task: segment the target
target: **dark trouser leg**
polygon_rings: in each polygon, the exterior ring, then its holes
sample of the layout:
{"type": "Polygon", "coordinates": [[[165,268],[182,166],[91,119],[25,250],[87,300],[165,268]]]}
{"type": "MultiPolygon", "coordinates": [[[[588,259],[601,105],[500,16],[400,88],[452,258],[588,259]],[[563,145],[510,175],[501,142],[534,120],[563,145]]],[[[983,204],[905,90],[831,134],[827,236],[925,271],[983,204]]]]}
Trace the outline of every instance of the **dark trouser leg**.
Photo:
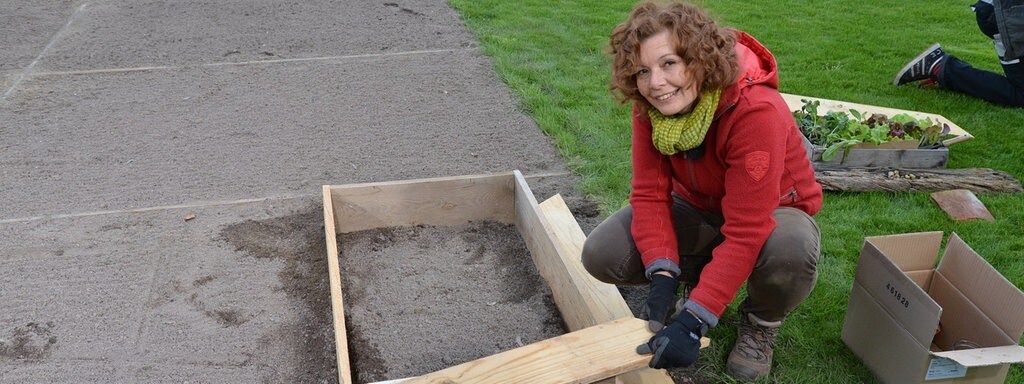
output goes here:
{"type": "Polygon", "coordinates": [[[818,228],[813,219],[802,211],[792,208],[780,207],[775,210],[774,215],[777,225],[763,247],[747,284],[748,297],[740,306],[741,313],[753,314],[760,326],[778,327],[788,314],[807,298],[814,286],[817,278],[817,267],[820,251],[820,236],[818,228]]]}
{"type": "Polygon", "coordinates": [[[648,283],[645,273],[645,269],[640,256],[630,232],[632,216],[632,206],[626,206],[608,217],[589,234],[584,244],[582,252],[582,263],[587,271],[598,280],[611,284],[637,285],[648,283]]]}
{"type": "MultiPolygon", "coordinates": [[[[645,274],[645,269],[631,234],[632,207],[628,206],[613,214],[592,231],[584,244],[582,255],[582,262],[587,271],[597,279],[606,283],[632,285],[650,283],[645,274]]],[[[681,273],[679,279],[688,284],[695,285],[703,267],[710,259],[713,248],[722,242],[722,237],[718,230],[724,221],[720,215],[698,210],[680,198],[676,197],[672,209],[673,222],[678,240],[681,273]]]]}
{"type": "MultiPolygon", "coordinates": [[[[747,284],[748,297],[740,306],[741,311],[754,314],[762,325],[777,326],[794,309],[807,298],[816,281],[820,238],[818,227],[812,218],[801,211],[793,208],[780,207],[773,212],[777,225],[764,245],[747,284]]],[[[583,266],[597,279],[610,284],[647,284],[644,267],[630,232],[632,209],[627,206],[604,221],[588,236],[583,249],[583,266]]],[[[720,215],[698,210],[677,198],[672,208],[681,257],[681,280],[695,285],[704,266],[711,258],[711,251],[724,240],[718,230],[724,222],[720,215]]]]}
{"type": "Polygon", "coordinates": [[[1024,107],[1024,63],[1008,64],[1003,65],[1005,76],[975,68],[952,55],[948,55],[941,65],[938,77],[938,82],[941,87],[954,91],[966,94],[996,104],[1015,107],[1024,107]]]}
{"type": "MultiPolygon", "coordinates": [[[[1024,58],[1021,58],[1013,64],[1001,64],[1007,79],[1012,86],[1016,89],[1017,101],[1020,102],[1024,97],[1024,58]]],[[[1018,104],[1015,106],[1024,106],[1024,104],[1018,104]]]]}
{"type": "Polygon", "coordinates": [[[699,210],[677,196],[672,207],[674,228],[677,235],[681,274],[679,278],[691,287],[696,286],[699,282],[700,275],[704,267],[712,259],[712,252],[724,239],[719,230],[724,223],[724,217],[720,214],[699,210]]]}

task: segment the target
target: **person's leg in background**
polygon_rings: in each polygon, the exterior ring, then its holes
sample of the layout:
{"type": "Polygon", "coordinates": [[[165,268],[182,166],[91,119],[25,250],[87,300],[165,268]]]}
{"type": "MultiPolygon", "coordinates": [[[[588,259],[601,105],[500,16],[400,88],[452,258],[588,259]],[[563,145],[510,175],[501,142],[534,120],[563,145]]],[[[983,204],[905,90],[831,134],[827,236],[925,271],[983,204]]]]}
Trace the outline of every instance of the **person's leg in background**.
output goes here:
{"type": "Polygon", "coordinates": [[[1014,64],[1002,64],[1006,76],[975,68],[952,55],[947,55],[940,64],[936,79],[940,87],[972,96],[994,104],[1016,107],[1024,107],[1024,66],[1018,58],[1014,64]]]}
{"type": "Polygon", "coordinates": [[[978,26],[982,33],[993,39],[995,50],[1000,60],[1005,75],[977,69],[953,56],[947,54],[945,59],[939,65],[937,76],[938,84],[943,88],[967,94],[995,104],[1017,107],[1024,107],[1024,66],[1019,58],[1008,60],[1004,58],[1006,50],[1002,42],[991,2],[982,0],[972,6],[975,12],[978,26]]]}
{"type": "Polygon", "coordinates": [[[897,74],[893,81],[894,86],[916,81],[935,82],[942,88],[965,94],[996,104],[1015,107],[1024,107],[1024,65],[1019,58],[1008,60],[1004,58],[1005,51],[997,27],[992,3],[982,0],[973,6],[980,31],[993,39],[996,51],[1003,67],[1004,75],[978,69],[952,55],[945,53],[939,44],[934,44],[905,65],[897,74]]]}

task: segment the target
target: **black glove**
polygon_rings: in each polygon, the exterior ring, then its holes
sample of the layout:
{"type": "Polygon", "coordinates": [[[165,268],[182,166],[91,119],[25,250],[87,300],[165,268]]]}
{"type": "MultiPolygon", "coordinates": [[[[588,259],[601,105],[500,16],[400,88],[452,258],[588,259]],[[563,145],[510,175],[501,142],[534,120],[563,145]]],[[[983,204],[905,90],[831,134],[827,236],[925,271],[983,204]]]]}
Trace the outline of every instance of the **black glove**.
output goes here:
{"type": "Polygon", "coordinates": [[[680,284],[675,278],[659,274],[653,274],[651,279],[649,296],[646,305],[646,309],[648,317],[648,325],[651,332],[657,332],[663,329],[671,316],[675,311],[676,293],[680,284]]]}
{"type": "Polygon", "coordinates": [[[640,354],[654,354],[649,366],[656,369],[676,367],[686,367],[692,365],[697,359],[700,346],[700,339],[707,330],[707,325],[688,311],[684,310],[671,325],[655,334],[648,342],[637,347],[636,351],[640,354]]]}

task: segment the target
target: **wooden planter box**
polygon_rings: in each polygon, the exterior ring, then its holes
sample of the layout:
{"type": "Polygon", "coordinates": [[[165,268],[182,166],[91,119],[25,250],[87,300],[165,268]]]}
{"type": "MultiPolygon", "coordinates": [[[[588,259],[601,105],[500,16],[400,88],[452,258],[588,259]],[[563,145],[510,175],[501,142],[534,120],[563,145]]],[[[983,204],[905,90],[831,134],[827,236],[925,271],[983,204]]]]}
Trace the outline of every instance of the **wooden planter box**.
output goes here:
{"type": "Polygon", "coordinates": [[[323,187],[323,202],[339,383],[352,384],[344,311],[337,239],[338,234],[375,228],[423,225],[457,225],[477,220],[490,220],[514,224],[525,241],[540,274],[547,283],[570,333],[416,378],[397,380],[392,382],[538,382],[588,382],[618,375],[614,380],[625,383],[673,383],[666,372],[645,368],[650,357],[637,355],[633,349],[651,337],[645,322],[635,318],[615,286],[598,281],[585,272],[579,259],[585,236],[559,194],[538,204],[523,175],[517,171],[500,174],[452,177],[323,187]]]}
{"type": "Polygon", "coordinates": [[[914,142],[900,142],[888,143],[878,146],[868,144],[852,147],[844,158],[842,151],[830,161],[826,162],[820,158],[826,148],[815,146],[811,159],[815,166],[822,165],[837,167],[865,168],[884,167],[907,169],[919,169],[946,168],[949,155],[948,147],[953,144],[972,139],[973,136],[941,115],[832,100],[789,94],[781,94],[792,112],[804,106],[803,100],[819,100],[818,113],[833,111],[849,112],[850,108],[866,114],[879,113],[889,116],[904,113],[919,119],[927,118],[949,126],[952,137],[942,143],[948,148],[930,149],[918,149],[914,142]]]}
{"type": "Polygon", "coordinates": [[[843,151],[839,152],[834,158],[826,162],[821,157],[826,148],[814,145],[814,151],[811,160],[815,165],[822,164],[840,167],[853,167],[864,168],[887,167],[906,169],[921,169],[946,168],[949,153],[948,148],[928,149],[917,149],[917,142],[900,141],[887,143],[877,146],[870,144],[861,144],[851,147],[848,154],[844,157],[843,151]]]}

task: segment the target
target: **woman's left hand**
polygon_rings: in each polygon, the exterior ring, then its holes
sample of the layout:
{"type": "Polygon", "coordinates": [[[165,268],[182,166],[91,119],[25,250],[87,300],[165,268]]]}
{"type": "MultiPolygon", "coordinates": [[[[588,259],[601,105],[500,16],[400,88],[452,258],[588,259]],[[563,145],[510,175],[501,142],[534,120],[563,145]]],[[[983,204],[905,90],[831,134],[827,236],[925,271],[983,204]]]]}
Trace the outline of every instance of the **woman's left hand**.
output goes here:
{"type": "Polygon", "coordinates": [[[675,311],[676,294],[680,283],[665,272],[659,272],[651,275],[650,291],[646,305],[646,309],[648,317],[648,326],[651,332],[657,332],[662,330],[675,311]]]}

